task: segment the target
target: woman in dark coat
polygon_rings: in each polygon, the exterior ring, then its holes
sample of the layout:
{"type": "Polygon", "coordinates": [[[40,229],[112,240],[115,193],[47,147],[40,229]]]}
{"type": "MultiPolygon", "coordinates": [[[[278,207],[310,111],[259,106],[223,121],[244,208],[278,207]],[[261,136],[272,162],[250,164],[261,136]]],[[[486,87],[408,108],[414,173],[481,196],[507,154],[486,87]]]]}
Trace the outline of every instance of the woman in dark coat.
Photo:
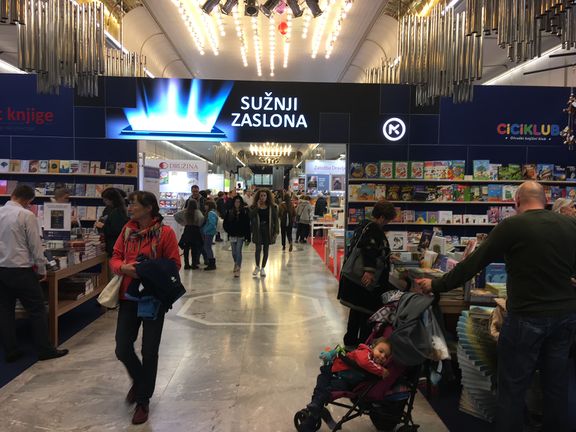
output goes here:
{"type": "Polygon", "coordinates": [[[278,213],[279,211],[280,226],[282,241],[282,250],[285,250],[286,246],[286,240],[288,240],[290,253],[293,249],[293,245],[292,234],[295,217],[296,214],[294,205],[292,203],[291,194],[287,192],[284,194],[282,202],[280,203],[278,213]]]}
{"type": "Polygon", "coordinates": [[[233,198],[233,205],[231,209],[226,212],[223,224],[224,229],[227,233],[229,237],[234,261],[234,277],[239,277],[242,263],[242,248],[245,241],[250,243],[250,237],[251,233],[250,228],[250,219],[248,211],[245,206],[243,199],[238,195],[233,198]]]}
{"type": "Polygon", "coordinates": [[[117,188],[107,188],[102,193],[102,197],[107,209],[106,214],[103,218],[104,220],[98,221],[95,225],[96,228],[101,229],[104,236],[105,246],[108,257],[112,256],[114,245],[124,226],[129,220],[124,200],[117,188]]]}
{"type": "Polygon", "coordinates": [[[266,189],[260,189],[255,195],[254,202],[251,207],[250,211],[250,215],[252,239],[256,247],[256,251],[255,255],[256,265],[252,276],[258,276],[259,273],[261,277],[266,277],[265,268],[268,259],[269,245],[274,244],[279,231],[279,227],[278,210],[270,191],[266,189]],[[261,261],[262,251],[263,256],[261,261]]]}
{"type": "Polygon", "coordinates": [[[342,304],[350,308],[347,329],[344,339],[344,343],[347,348],[355,347],[360,343],[364,343],[370,333],[367,321],[372,313],[379,309],[382,305],[380,295],[389,289],[388,277],[390,266],[389,258],[390,248],[384,230],[384,226],[396,217],[396,211],[391,203],[382,200],[375,204],[372,214],[372,219],[356,229],[350,245],[349,254],[353,247],[360,248],[362,255],[364,267],[364,273],[362,277],[362,286],[342,275],[340,280],[338,298],[342,304]],[[379,281],[374,280],[378,265],[385,265],[379,281]],[[378,288],[370,291],[366,288],[374,283],[378,281],[378,288]]]}
{"type": "Polygon", "coordinates": [[[198,208],[198,202],[194,199],[190,197],[187,207],[174,215],[176,222],[184,226],[184,230],[178,245],[183,249],[184,261],[184,269],[198,269],[200,258],[203,248],[203,238],[200,229],[204,222],[204,215],[198,208]],[[192,265],[190,265],[190,252],[192,252],[192,265]]]}

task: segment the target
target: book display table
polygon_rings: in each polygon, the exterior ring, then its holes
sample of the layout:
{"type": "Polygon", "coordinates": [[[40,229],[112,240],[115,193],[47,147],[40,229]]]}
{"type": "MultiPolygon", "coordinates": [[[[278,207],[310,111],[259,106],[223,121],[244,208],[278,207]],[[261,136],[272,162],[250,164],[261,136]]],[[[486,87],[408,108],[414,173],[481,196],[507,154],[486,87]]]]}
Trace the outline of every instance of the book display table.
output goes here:
{"type": "Polygon", "coordinates": [[[103,253],[82,262],[54,272],[47,273],[48,292],[49,320],[49,330],[51,342],[56,346],[58,345],[58,318],[62,315],[70,311],[89,300],[99,295],[108,282],[108,274],[107,255],[103,253]],[[74,300],[59,298],[59,281],[100,265],[100,273],[97,274],[97,279],[99,283],[80,297],[74,300]]]}

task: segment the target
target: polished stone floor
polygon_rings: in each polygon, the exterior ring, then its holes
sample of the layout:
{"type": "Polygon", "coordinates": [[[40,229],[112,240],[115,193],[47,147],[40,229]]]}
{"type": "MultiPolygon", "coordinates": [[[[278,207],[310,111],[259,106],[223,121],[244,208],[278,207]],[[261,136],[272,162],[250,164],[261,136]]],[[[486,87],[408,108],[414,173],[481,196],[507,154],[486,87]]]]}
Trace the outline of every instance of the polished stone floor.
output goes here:
{"type": "MultiPolygon", "coordinates": [[[[318,353],[325,347],[341,342],[347,311],[336,300],[337,283],[311,247],[307,245],[291,253],[284,252],[277,246],[272,248],[266,278],[252,278],[253,246],[244,253],[245,262],[241,278],[233,279],[231,253],[217,245],[217,272],[183,271],[183,280],[188,292],[167,316],[162,341],[156,392],[151,404],[151,416],[147,424],[135,427],[130,424],[132,408],[125,405],[124,397],[130,385],[127,374],[114,355],[114,334],[116,314],[110,311],[64,344],[72,352],[62,359],[38,363],[0,390],[0,432],[138,431],[203,432],[293,432],[293,414],[308,403],[319,367],[318,353]]],[[[437,432],[448,430],[420,395],[414,413],[421,431],[437,432]]],[[[345,425],[343,431],[375,431],[369,419],[361,418],[345,425]]]]}

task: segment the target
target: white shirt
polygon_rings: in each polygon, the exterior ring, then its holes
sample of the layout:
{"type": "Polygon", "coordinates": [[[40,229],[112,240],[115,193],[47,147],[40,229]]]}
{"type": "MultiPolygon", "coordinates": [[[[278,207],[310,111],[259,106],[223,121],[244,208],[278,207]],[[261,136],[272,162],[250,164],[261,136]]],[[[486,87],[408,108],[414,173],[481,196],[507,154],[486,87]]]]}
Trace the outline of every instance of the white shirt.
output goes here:
{"type": "Polygon", "coordinates": [[[46,273],[44,250],[42,244],[37,220],[33,213],[14,201],[8,201],[4,206],[0,208],[0,267],[17,268],[30,268],[37,265],[37,272],[42,275],[46,273]]]}

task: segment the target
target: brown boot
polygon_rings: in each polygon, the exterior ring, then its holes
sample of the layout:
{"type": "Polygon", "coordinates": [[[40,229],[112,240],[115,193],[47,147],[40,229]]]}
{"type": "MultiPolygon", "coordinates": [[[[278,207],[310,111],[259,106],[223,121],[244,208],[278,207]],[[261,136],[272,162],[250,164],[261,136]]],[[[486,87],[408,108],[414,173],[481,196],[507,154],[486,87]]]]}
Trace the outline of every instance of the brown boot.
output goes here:
{"type": "Polygon", "coordinates": [[[137,425],[145,423],[148,419],[149,411],[149,405],[147,404],[142,404],[138,403],[136,407],[132,420],[132,424],[137,425]]]}

